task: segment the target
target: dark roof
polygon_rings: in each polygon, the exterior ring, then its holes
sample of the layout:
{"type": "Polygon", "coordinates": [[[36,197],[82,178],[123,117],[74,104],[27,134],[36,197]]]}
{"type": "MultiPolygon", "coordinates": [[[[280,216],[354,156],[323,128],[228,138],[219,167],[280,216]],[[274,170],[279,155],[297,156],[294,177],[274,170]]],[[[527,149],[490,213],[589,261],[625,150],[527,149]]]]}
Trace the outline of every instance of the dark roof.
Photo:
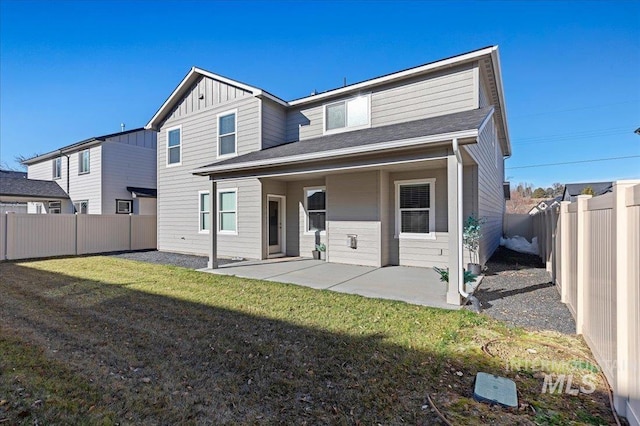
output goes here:
{"type": "Polygon", "coordinates": [[[130,187],[126,187],[127,191],[134,193],[136,197],[157,197],[157,189],[152,188],[130,187]]]}
{"type": "Polygon", "coordinates": [[[493,106],[484,108],[466,111],[396,124],[341,133],[293,142],[254,152],[207,165],[200,168],[203,168],[257,161],[268,162],[275,159],[369,145],[388,142],[436,135],[469,130],[478,129],[493,110],[493,106]]]}
{"type": "Polygon", "coordinates": [[[25,179],[27,178],[27,174],[26,172],[7,170],[0,170],[0,179],[11,178],[18,178],[25,179]]]}
{"type": "Polygon", "coordinates": [[[68,199],[69,197],[63,189],[54,181],[37,180],[31,179],[8,178],[2,177],[0,180],[0,195],[25,197],[63,199],[68,199]]]}
{"type": "Polygon", "coordinates": [[[585,188],[589,187],[593,188],[594,196],[602,195],[612,191],[613,182],[594,182],[592,183],[587,183],[565,184],[564,194],[563,192],[562,200],[567,201],[571,201],[571,197],[579,196],[585,188]]]}

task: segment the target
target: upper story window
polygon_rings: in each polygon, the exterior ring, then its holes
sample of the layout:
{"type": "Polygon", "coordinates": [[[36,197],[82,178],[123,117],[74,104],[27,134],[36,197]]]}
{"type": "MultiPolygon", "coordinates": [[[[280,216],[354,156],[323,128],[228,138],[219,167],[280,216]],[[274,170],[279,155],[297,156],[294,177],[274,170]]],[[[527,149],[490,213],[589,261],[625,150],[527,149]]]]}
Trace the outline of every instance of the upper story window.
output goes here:
{"type": "Polygon", "coordinates": [[[61,157],[60,157],[53,159],[53,179],[60,179],[61,177],[61,157]]]}
{"type": "Polygon", "coordinates": [[[78,174],[85,174],[90,172],[90,153],[89,149],[87,149],[80,152],[79,151],[78,158],[78,163],[79,161],[78,170],[78,174]]]}
{"type": "Polygon", "coordinates": [[[217,117],[218,125],[218,157],[229,156],[233,156],[237,154],[236,138],[237,120],[237,110],[220,113],[217,117]]]}
{"type": "Polygon", "coordinates": [[[181,127],[175,127],[167,130],[167,165],[181,165],[181,127]]]}
{"type": "Polygon", "coordinates": [[[435,210],[434,205],[435,179],[420,180],[396,181],[396,237],[422,238],[434,237],[435,225],[435,210]]]}
{"type": "Polygon", "coordinates": [[[325,105],[324,109],[325,125],[324,129],[325,133],[331,133],[368,127],[370,124],[370,95],[365,95],[354,98],[340,101],[325,105]]]}
{"type": "Polygon", "coordinates": [[[322,232],[326,230],[326,187],[316,187],[314,188],[305,188],[305,199],[306,221],[306,232],[314,232],[318,231],[322,232]]]}

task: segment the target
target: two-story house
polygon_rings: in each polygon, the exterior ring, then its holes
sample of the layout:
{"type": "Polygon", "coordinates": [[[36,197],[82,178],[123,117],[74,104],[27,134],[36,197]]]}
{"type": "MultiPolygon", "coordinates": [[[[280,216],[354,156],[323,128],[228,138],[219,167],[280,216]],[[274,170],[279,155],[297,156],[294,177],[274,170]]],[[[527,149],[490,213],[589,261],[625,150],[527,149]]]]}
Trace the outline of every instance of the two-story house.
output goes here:
{"type": "Polygon", "coordinates": [[[62,204],[58,201],[40,202],[29,202],[28,208],[30,212],[98,214],[127,214],[156,215],[156,132],[141,128],[132,130],[90,138],[23,161],[28,169],[28,178],[33,179],[55,181],[68,195],[72,202],[67,205],[62,204]]]}
{"type": "Polygon", "coordinates": [[[158,246],[160,250],[210,255],[210,267],[216,267],[217,258],[235,256],[257,260],[281,255],[310,257],[317,244],[325,244],[328,262],[368,265],[450,266],[452,281],[448,298],[456,304],[463,260],[462,225],[464,218],[472,214],[485,219],[479,257],[483,264],[499,245],[504,209],[504,158],[511,154],[497,45],[287,102],[261,89],[194,67],[144,128],[158,130],[158,246]]]}

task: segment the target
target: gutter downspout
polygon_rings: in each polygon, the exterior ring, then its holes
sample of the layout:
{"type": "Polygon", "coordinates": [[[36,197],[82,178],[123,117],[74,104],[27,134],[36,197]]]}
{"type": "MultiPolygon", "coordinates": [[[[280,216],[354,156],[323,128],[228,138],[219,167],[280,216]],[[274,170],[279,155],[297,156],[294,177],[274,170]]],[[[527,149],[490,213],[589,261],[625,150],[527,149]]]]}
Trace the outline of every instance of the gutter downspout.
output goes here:
{"type": "Polygon", "coordinates": [[[463,261],[463,237],[462,233],[463,225],[463,218],[462,205],[463,201],[462,186],[462,157],[460,152],[457,138],[453,138],[452,143],[454,153],[458,163],[457,168],[458,179],[457,180],[457,198],[458,202],[457,221],[457,225],[460,232],[458,232],[458,241],[456,246],[458,251],[458,290],[461,296],[467,299],[471,296],[465,291],[463,261]]]}

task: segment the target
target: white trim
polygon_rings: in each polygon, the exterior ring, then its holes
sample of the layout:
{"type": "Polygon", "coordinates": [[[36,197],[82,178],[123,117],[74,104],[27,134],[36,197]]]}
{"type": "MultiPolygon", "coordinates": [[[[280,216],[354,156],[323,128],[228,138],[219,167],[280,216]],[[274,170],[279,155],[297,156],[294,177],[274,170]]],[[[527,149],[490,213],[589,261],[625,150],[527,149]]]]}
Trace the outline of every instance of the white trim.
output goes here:
{"type": "MultiPolygon", "coordinates": [[[[224,159],[238,156],[238,129],[237,125],[238,121],[238,109],[236,108],[231,110],[230,110],[219,113],[216,116],[216,155],[217,159],[224,159]],[[232,114],[234,115],[234,131],[233,133],[235,137],[234,142],[234,152],[226,154],[220,154],[220,136],[221,138],[220,129],[220,118],[227,116],[232,114]]],[[[231,133],[228,133],[221,136],[231,135],[231,133]]]]}
{"type": "Polygon", "coordinates": [[[449,67],[466,62],[472,61],[486,55],[493,55],[497,50],[497,46],[491,46],[491,47],[446,59],[430,63],[425,65],[394,73],[355,84],[323,93],[302,98],[289,102],[289,106],[296,106],[317,101],[349,92],[366,88],[373,86],[391,82],[438,69],[449,67]]]}
{"type": "Polygon", "coordinates": [[[89,214],[89,200],[87,199],[85,200],[79,200],[72,203],[73,205],[74,213],[77,214],[89,214]],[[85,213],[82,213],[82,203],[86,203],[86,209],[85,213]],[[77,204],[80,205],[79,208],[80,206],[79,210],[76,206],[77,204]]]}
{"type": "Polygon", "coordinates": [[[328,135],[364,129],[371,127],[371,93],[365,93],[367,94],[362,94],[326,103],[322,105],[323,115],[322,125],[323,131],[323,135],[328,135]],[[367,98],[367,124],[356,126],[348,126],[347,103],[358,98],[367,98]],[[328,130],[327,127],[327,115],[326,113],[327,107],[344,102],[345,108],[345,125],[344,127],[328,130]]]}
{"type": "Polygon", "coordinates": [[[182,164],[182,152],[183,138],[182,125],[180,124],[166,129],[165,132],[166,139],[165,144],[165,153],[166,157],[165,166],[167,168],[181,166],[182,164]],[[169,163],[169,132],[173,131],[175,130],[179,130],[180,140],[179,148],[180,154],[180,161],[176,163],[169,163]]]}
{"type": "Polygon", "coordinates": [[[500,63],[499,59],[498,46],[494,46],[491,50],[491,59],[493,67],[494,73],[494,78],[496,83],[499,101],[501,109],[502,124],[504,129],[508,152],[506,152],[507,156],[511,156],[511,147],[510,140],[509,131],[507,123],[507,112],[506,114],[507,107],[505,102],[503,84],[501,74],[501,70],[500,63]]]}
{"type": "Polygon", "coordinates": [[[133,201],[129,199],[116,199],[116,214],[132,214],[133,212],[133,201]],[[119,203],[120,203],[123,202],[128,203],[128,207],[129,205],[128,211],[120,211],[119,207],[119,203]]]}
{"type": "Polygon", "coordinates": [[[478,128],[478,136],[481,134],[485,127],[490,121],[492,119],[495,112],[495,107],[491,106],[491,110],[482,122],[478,128]]]}
{"type": "MultiPolygon", "coordinates": [[[[239,222],[238,205],[238,188],[236,187],[234,188],[228,188],[222,189],[218,188],[217,191],[216,207],[216,211],[217,235],[238,235],[239,222]],[[221,204],[220,199],[220,193],[229,193],[234,191],[235,195],[235,199],[236,203],[235,208],[236,229],[233,231],[221,230],[222,220],[221,222],[220,215],[221,211],[220,208],[221,204]]],[[[227,212],[231,212],[229,211],[222,211],[222,213],[227,212]]]]}
{"type": "Polygon", "coordinates": [[[90,148],[87,148],[82,150],[78,152],[78,175],[85,175],[90,173],[91,172],[91,168],[90,164],[91,158],[90,148]],[[87,153],[88,160],[87,164],[88,170],[85,170],[81,171],[81,167],[83,163],[82,157],[85,152],[87,153]]]}
{"type": "MultiPolygon", "coordinates": [[[[205,176],[213,172],[218,172],[253,167],[266,167],[281,164],[294,163],[304,161],[364,153],[370,153],[373,151],[409,147],[432,142],[447,142],[455,138],[463,139],[470,138],[477,138],[478,130],[470,130],[402,140],[360,146],[298,155],[266,160],[259,160],[220,166],[213,166],[192,171],[193,174],[205,176]]],[[[476,141],[469,143],[478,143],[476,141]]]]}
{"type": "Polygon", "coordinates": [[[267,194],[266,199],[267,200],[266,211],[267,211],[265,229],[267,230],[266,237],[267,258],[276,257],[281,257],[286,255],[286,196],[282,195],[271,194],[267,194]],[[279,253],[269,254],[269,209],[268,205],[269,201],[269,198],[280,198],[280,207],[281,211],[279,213],[282,217],[282,224],[280,234],[281,239],[280,244],[281,249],[279,253]]]}
{"type": "Polygon", "coordinates": [[[395,190],[395,229],[394,238],[399,239],[436,239],[435,222],[436,211],[435,194],[435,178],[426,178],[428,179],[394,180],[395,190]],[[407,185],[415,185],[418,184],[428,184],[430,193],[430,204],[428,208],[429,212],[429,232],[425,234],[413,233],[401,233],[401,226],[400,203],[400,186],[407,185]]]}
{"type": "Polygon", "coordinates": [[[63,157],[59,156],[53,159],[53,180],[57,180],[61,179],[62,173],[62,158],[63,157]],[[56,176],[57,167],[57,163],[59,163],[59,165],[60,173],[56,176]]]}
{"type": "MultiPolygon", "coordinates": [[[[325,195],[325,230],[319,231],[320,235],[326,235],[327,211],[327,197],[326,185],[315,186],[303,187],[303,202],[305,216],[304,219],[304,235],[315,235],[317,231],[309,231],[308,215],[309,211],[307,205],[307,191],[312,190],[320,190],[324,191],[325,195]]],[[[321,211],[320,209],[316,211],[321,211]]]]}
{"type": "Polygon", "coordinates": [[[203,194],[209,194],[209,206],[207,211],[206,211],[209,215],[209,229],[211,226],[211,195],[209,190],[199,190],[198,193],[198,234],[206,234],[206,235],[210,234],[210,229],[208,230],[202,229],[201,215],[206,212],[202,208],[201,200],[203,194]]]}

